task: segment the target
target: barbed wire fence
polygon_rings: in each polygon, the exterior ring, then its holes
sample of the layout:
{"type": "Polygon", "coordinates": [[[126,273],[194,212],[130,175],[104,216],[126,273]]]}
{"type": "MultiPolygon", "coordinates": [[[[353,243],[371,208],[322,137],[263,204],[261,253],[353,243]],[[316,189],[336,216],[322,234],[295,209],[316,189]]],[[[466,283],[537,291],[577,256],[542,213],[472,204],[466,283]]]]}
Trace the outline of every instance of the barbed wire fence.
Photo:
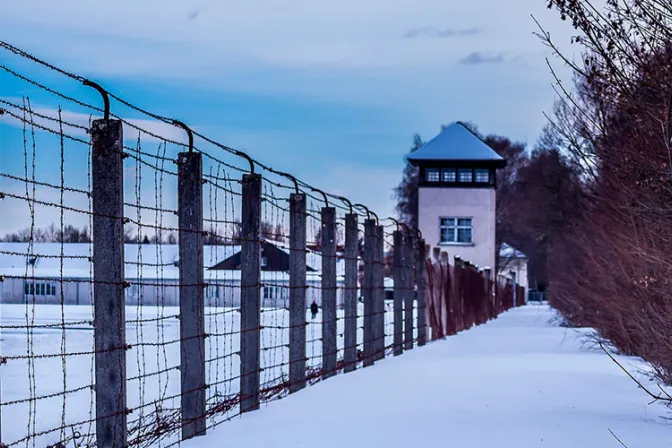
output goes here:
{"type": "Polygon", "coordinates": [[[446,260],[429,260],[421,233],[391,219],[380,219],[366,206],[323,191],[199,133],[179,121],[149,112],[89,81],[1,41],[0,50],[96,90],[105,104],[100,108],[52,88],[1,63],[0,71],[51,99],[83,112],[76,114],[33,106],[29,97],[0,99],[0,118],[20,130],[21,151],[13,149],[0,167],[2,216],[15,215],[29,227],[17,242],[0,243],[0,286],[2,345],[0,356],[0,447],[172,446],[270,402],[342,372],[350,372],[485,321],[512,307],[514,286],[488,280],[490,275],[458,261],[451,267],[446,260]],[[124,109],[159,124],[122,118],[124,109]],[[38,224],[54,216],[59,223],[46,231],[38,224]]]}

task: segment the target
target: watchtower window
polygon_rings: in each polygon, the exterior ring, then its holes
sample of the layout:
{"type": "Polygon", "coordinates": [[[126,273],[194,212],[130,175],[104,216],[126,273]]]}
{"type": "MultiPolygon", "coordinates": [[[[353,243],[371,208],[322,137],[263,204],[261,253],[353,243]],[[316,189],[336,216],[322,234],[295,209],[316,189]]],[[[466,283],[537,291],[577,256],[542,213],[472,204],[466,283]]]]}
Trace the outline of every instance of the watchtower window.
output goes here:
{"type": "Polygon", "coordinates": [[[458,172],[458,176],[459,182],[464,183],[468,183],[472,182],[473,174],[472,169],[459,169],[458,172]]]}
{"type": "Polygon", "coordinates": [[[442,182],[452,183],[456,182],[456,171],[453,167],[452,169],[448,168],[450,169],[442,169],[442,182]]]}
{"type": "Polygon", "coordinates": [[[433,168],[427,168],[425,172],[425,178],[427,182],[439,182],[440,180],[440,173],[439,169],[433,168]]]}
{"type": "Polygon", "coordinates": [[[487,169],[476,169],[475,172],[475,182],[478,183],[488,183],[489,181],[489,170],[487,169]]]}

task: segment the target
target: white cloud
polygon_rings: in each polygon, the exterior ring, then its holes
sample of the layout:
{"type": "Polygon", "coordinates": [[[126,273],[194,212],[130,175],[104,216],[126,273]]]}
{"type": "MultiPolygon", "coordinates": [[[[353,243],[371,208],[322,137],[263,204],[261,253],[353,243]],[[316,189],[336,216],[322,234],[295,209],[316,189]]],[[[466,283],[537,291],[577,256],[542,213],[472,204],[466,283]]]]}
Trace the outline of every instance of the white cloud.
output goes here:
{"type": "MultiPolygon", "coordinates": [[[[156,120],[123,118],[132,125],[124,124],[124,139],[136,142],[139,134],[143,142],[158,142],[166,139],[186,144],[188,140],[185,131],[173,125],[156,120]],[[160,135],[162,138],[155,137],[160,135]]],[[[86,114],[63,109],[60,114],[60,118],[63,123],[63,132],[68,135],[83,139],[88,139],[88,134],[85,130],[89,128],[89,122],[101,117],[94,115],[86,114]]],[[[59,133],[59,112],[58,109],[37,104],[32,104],[31,109],[33,113],[32,119],[28,117],[36,126],[36,132],[43,128],[59,133]]],[[[17,127],[23,127],[22,120],[9,114],[0,115],[0,122],[17,127]]],[[[23,111],[3,102],[2,107],[16,115],[23,117],[23,111]]],[[[22,99],[12,98],[3,98],[3,100],[16,106],[23,107],[22,99]]]]}
{"type": "Polygon", "coordinates": [[[473,0],[469,2],[447,2],[442,0],[378,0],[344,0],[337,2],[297,0],[259,0],[244,2],[221,1],[131,0],[104,3],[79,0],[56,2],[45,0],[26,0],[19,2],[5,2],[0,23],[29,31],[18,40],[68,57],[82,69],[96,73],[101,67],[105,73],[132,74],[154,72],[163,76],[184,77],[232,73],[253,65],[306,70],[399,70],[404,72],[444,68],[468,53],[475,51],[523,54],[539,50],[542,45],[530,33],[536,29],[529,13],[537,13],[552,31],[561,30],[555,13],[549,13],[538,0],[518,0],[515,5],[497,0],[473,0]],[[451,28],[484,30],[459,39],[403,39],[410,29],[447,29],[451,28]],[[52,30],[53,39],[42,43],[35,32],[52,30]]]}
{"type": "Polygon", "coordinates": [[[330,3],[323,0],[184,1],[180,0],[122,0],[112,2],[25,0],[3,4],[0,27],[16,40],[12,42],[71,70],[95,78],[104,76],[108,79],[136,76],[168,80],[215,91],[220,90],[351,103],[385,108],[405,118],[409,132],[433,133],[441,123],[467,117],[490,129],[500,130],[515,138],[533,138],[545,122],[541,112],[553,102],[552,80],[543,57],[548,51],[532,33],[538,29],[529,14],[534,14],[562,45],[574,31],[540,0],[447,2],[443,0],[345,0],[330,3]],[[454,38],[404,38],[410,30],[481,30],[454,38]],[[458,63],[472,53],[503,55],[503,64],[467,66],[458,63]],[[488,103],[486,107],[475,108],[476,103],[488,103]]]}
{"type": "MultiPolygon", "coordinates": [[[[396,133],[409,135],[397,148],[390,148],[389,157],[399,159],[414,131],[429,139],[439,130],[439,125],[459,119],[475,121],[484,132],[495,132],[532,142],[545,122],[541,112],[553,102],[552,80],[543,57],[548,52],[532,33],[538,29],[529,15],[534,14],[562,45],[574,31],[539,0],[474,0],[457,2],[442,0],[342,0],[337,2],[320,0],[254,0],[233,2],[217,0],[119,0],[115,2],[24,0],[3,2],[0,26],[9,42],[70,70],[96,79],[101,76],[109,80],[136,77],[170,80],[171,89],[182,84],[204,89],[215,95],[221,90],[361,104],[385,108],[401,119],[394,123],[396,133]],[[410,30],[437,30],[433,35],[450,30],[481,30],[449,38],[405,38],[410,30]],[[502,55],[503,64],[464,66],[458,61],[474,54],[502,55]]],[[[294,174],[329,191],[338,192],[370,205],[383,216],[393,214],[392,188],[399,182],[401,169],[357,165],[355,160],[351,165],[340,165],[325,173],[309,169],[294,174]]],[[[272,135],[237,128],[226,135],[226,142],[254,153],[259,145],[272,146],[274,138],[285,147],[295,143],[297,135],[278,131],[272,135]]],[[[142,127],[184,143],[184,132],[168,124],[147,120],[132,120],[142,127]]],[[[69,115],[69,119],[88,124],[88,115],[69,115]]],[[[178,117],[181,104],[167,104],[178,117]]],[[[133,131],[125,129],[126,137],[134,140],[133,131]]]]}
{"type": "MultiPolygon", "coordinates": [[[[414,44],[400,42],[409,29],[433,27],[439,29],[450,28],[457,24],[464,28],[484,28],[487,32],[475,37],[475,42],[489,45],[491,51],[518,49],[523,52],[537,45],[529,36],[534,26],[528,14],[535,12],[544,17],[555,16],[546,12],[543,3],[536,0],[520,0],[514,5],[496,0],[474,0],[470,2],[447,2],[440,0],[382,0],[329,2],[322,0],[259,0],[244,2],[222,1],[126,0],[104,3],[76,0],[65,2],[53,2],[46,0],[28,0],[3,4],[3,19],[9,22],[30,24],[89,35],[117,37],[125,40],[136,39],[151,43],[184,44],[197,52],[184,60],[175,57],[170,66],[187,68],[203,56],[216,60],[222,57],[242,57],[286,65],[315,66],[371,66],[404,65],[420,62],[426,65],[437,61],[425,60],[426,56],[442,54],[445,49],[459,51],[463,43],[458,41],[414,44]]],[[[100,51],[100,59],[104,59],[104,51],[100,51]]]]}
{"type": "MultiPolygon", "coordinates": [[[[31,227],[40,228],[46,227],[53,223],[60,226],[61,204],[60,190],[36,185],[34,198],[32,186],[29,187],[29,194],[26,194],[26,186],[17,181],[8,181],[3,178],[2,189],[7,196],[1,203],[4,211],[3,218],[0,222],[0,238],[6,234],[31,227]],[[33,209],[32,216],[30,209],[32,203],[33,209]],[[33,198],[37,202],[32,202],[33,198]]],[[[89,202],[85,195],[77,193],[64,194],[63,201],[64,206],[77,211],[63,209],[64,219],[64,224],[79,227],[89,226],[89,202]]]]}
{"type": "Polygon", "coordinates": [[[394,209],[396,202],[393,198],[393,189],[401,179],[401,169],[385,169],[368,166],[364,166],[352,163],[334,166],[325,172],[320,172],[318,176],[306,176],[305,181],[318,186],[329,193],[346,197],[354,203],[360,203],[365,204],[382,219],[390,216],[397,217],[394,209]]]}

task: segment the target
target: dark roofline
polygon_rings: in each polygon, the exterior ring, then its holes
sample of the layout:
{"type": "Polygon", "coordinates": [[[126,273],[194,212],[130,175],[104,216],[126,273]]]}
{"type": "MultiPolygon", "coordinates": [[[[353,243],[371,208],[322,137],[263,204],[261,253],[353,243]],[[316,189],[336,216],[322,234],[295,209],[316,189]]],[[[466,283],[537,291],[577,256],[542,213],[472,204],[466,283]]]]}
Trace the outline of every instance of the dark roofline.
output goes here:
{"type": "MultiPolygon", "coordinates": [[[[266,266],[261,266],[261,271],[268,272],[289,272],[289,254],[282,249],[266,240],[261,243],[261,248],[262,256],[266,258],[267,262],[266,266]]],[[[218,262],[214,265],[206,269],[208,270],[220,271],[235,270],[240,270],[242,259],[242,249],[240,249],[227,258],[218,262]]],[[[306,272],[318,272],[313,267],[306,265],[306,272]]]]}
{"type": "MultiPolygon", "coordinates": [[[[494,151],[501,159],[502,160],[497,160],[497,162],[503,162],[503,165],[500,167],[504,167],[507,165],[507,161],[503,156],[499,155],[495,149],[491,146],[480,136],[474,132],[467,126],[462,122],[460,121],[455,122],[460,125],[468,131],[486,145],[494,151]]],[[[494,159],[493,162],[495,161],[494,159]]]]}
{"type": "Polygon", "coordinates": [[[455,121],[457,122],[455,123],[460,125],[480,140],[487,145],[487,144],[478,134],[474,132],[466,125],[461,121],[455,121]]]}
{"type": "Polygon", "coordinates": [[[430,165],[433,167],[437,166],[440,167],[463,167],[467,168],[472,167],[484,167],[504,168],[507,164],[506,159],[461,159],[457,160],[435,159],[414,159],[412,164],[417,167],[424,167],[430,165]]]}

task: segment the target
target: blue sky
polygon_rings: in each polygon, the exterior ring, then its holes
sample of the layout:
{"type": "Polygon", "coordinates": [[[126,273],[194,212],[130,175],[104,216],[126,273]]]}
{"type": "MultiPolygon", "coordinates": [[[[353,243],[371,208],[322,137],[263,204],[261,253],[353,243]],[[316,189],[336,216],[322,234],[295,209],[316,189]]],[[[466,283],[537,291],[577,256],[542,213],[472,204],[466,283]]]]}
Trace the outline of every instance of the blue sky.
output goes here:
{"type": "MultiPolygon", "coordinates": [[[[550,109],[554,98],[552,78],[546,65],[547,50],[533,34],[536,29],[532,13],[566,49],[572,30],[539,0],[450,2],[435,0],[250,1],[246,2],[153,0],[105,2],[24,0],[20,2],[4,2],[0,19],[0,38],[66,69],[95,80],[115,93],[158,114],[182,120],[203,133],[326,190],[365,203],[382,216],[393,215],[392,189],[399,181],[405,155],[416,131],[426,140],[437,133],[441,125],[457,120],[472,121],[484,133],[498,133],[533,145],[544,123],[543,111],[550,109]]],[[[91,90],[0,51],[0,63],[84,101],[98,105],[101,99],[91,90]]],[[[11,78],[0,73],[0,98],[16,101],[28,94],[34,106],[53,111],[60,105],[77,123],[88,120],[81,110],[11,78]]],[[[23,173],[22,130],[8,119],[0,123],[0,163],[10,171],[23,173]]],[[[47,140],[39,149],[39,177],[60,177],[58,151],[49,151],[54,142],[47,140]]],[[[68,145],[67,182],[82,182],[86,150],[68,145]]],[[[143,124],[181,140],[181,131],[147,121],[143,124]]],[[[113,103],[113,110],[128,119],[147,118],[113,103]]],[[[0,223],[0,232],[21,227],[21,222],[6,220],[0,223]]],[[[553,63],[562,75],[568,75],[556,59],[553,63]]]]}

